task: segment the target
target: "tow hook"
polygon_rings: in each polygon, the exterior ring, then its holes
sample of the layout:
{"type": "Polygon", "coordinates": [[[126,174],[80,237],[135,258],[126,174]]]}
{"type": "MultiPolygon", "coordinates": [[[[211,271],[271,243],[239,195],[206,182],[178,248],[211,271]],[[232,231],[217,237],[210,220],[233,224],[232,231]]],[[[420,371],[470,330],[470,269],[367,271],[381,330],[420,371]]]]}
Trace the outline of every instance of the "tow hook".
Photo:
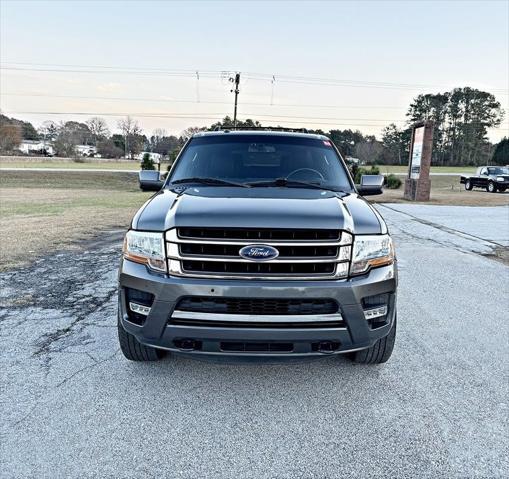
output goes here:
{"type": "Polygon", "coordinates": [[[324,354],[330,354],[336,351],[339,347],[339,343],[330,341],[323,341],[318,344],[317,351],[324,354]]]}
{"type": "Polygon", "coordinates": [[[177,348],[183,351],[193,351],[201,348],[199,342],[193,339],[176,339],[178,340],[174,340],[174,343],[177,348]]]}

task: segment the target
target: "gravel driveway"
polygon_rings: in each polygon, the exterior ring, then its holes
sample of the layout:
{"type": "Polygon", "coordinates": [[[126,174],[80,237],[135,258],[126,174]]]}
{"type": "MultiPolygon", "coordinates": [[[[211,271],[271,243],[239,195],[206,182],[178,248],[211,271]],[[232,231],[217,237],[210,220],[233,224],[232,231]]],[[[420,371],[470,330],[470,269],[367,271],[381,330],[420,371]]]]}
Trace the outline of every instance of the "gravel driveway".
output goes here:
{"type": "MultiPolygon", "coordinates": [[[[158,363],[139,364],[126,361],[118,351],[116,332],[116,271],[121,243],[121,232],[111,232],[83,246],[83,250],[58,253],[40,259],[33,267],[1,274],[1,411],[1,478],[48,477],[217,477],[276,478],[385,477],[508,477],[508,369],[509,267],[483,256],[495,245],[489,234],[481,241],[456,224],[444,228],[439,216],[389,205],[378,207],[390,226],[396,242],[400,272],[398,338],[392,359],[382,366],[357,366],[340,357],[286,364],[242,365],[205,362],[172,356],[158,363]]],[[[499,228],[506,228],[502,220],[508,209],[496,209],[491,213],[499,228]]]]}

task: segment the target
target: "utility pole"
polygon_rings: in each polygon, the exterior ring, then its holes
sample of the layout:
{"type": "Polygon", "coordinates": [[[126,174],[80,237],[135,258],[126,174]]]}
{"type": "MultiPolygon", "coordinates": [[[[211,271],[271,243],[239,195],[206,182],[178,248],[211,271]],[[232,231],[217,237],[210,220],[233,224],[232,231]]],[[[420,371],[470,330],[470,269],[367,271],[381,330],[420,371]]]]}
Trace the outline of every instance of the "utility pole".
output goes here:
{"type": "Polygon", "coordinates": [[[240,73],[236,73],[234,79],[230,78],[231,81],[234,82],[234,87],[235,88],[230,91],[235,93],[234,106],[234,119],[233,117],[234,124],[234,128],[236,128],[237,124],[237,105],[239,90],[240,77],[240,73]]]}

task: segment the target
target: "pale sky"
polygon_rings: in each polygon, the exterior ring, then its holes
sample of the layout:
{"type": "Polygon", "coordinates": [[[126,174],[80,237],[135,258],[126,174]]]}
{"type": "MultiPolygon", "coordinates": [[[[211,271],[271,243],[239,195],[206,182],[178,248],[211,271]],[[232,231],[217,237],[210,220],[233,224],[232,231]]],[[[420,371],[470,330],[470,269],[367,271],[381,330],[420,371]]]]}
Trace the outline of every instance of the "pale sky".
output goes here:
{"type": "MultiPolygon", "coordinates": [[[[325,130],[350,128],[376,135],[390,121],[403,126],[408,105],[416,94],[442,92],[455,87],[470,86],[492,92],[509,114],[509,1],[426,1],[249,2],[189,1],[185,2],[111,1],[28,1],[0,0],[0,107],[5,114],[33,122],[37,126],[46,119],[84,121],[91,116],[104,116],[113,132],[120,117],[129,114],[138,120],[148,136],[157,128],[164,128],[170,134],[179,134],[186,126],[204,126],[233,113],[233,98],[225,71],[241,71],[241,91],[239,97],[239,118],[257,118],[264,124],[321,128],[325,130]]],[[[503,125],[489,134],[493,142],[509,134],[507,113],[503,125]]]]}

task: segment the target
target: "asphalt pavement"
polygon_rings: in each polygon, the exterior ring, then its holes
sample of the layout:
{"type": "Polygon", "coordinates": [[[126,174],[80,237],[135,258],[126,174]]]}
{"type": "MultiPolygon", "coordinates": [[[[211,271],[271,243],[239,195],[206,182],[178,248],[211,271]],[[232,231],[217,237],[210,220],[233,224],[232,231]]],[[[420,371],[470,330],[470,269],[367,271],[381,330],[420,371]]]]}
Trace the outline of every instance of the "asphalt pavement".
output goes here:
{"type": "Polygon", "coordinates": [[[223,364],[171,356],[158,363],[132,363],[124,359],[118,349],[116,334],[116,274],[121,244],[121,232],[108,232],[76,251],[61,251],[42,258],[30,267],[0,274],[1,440],[1,478],[115,477],[291,478],[378,477],[496,478],[509,476],[508,371],[509,267],[486,256],[500,244],[508,244],[507,207],[457,210],[452,219],[438,207],[377,206],[394,234],[399,262],[398,335],[393,358],[383,366],[356,365],[341,357],[286,364],[223,364]],[[470,214],[476,214],[487,226],[477,229],[470,214]]]}

